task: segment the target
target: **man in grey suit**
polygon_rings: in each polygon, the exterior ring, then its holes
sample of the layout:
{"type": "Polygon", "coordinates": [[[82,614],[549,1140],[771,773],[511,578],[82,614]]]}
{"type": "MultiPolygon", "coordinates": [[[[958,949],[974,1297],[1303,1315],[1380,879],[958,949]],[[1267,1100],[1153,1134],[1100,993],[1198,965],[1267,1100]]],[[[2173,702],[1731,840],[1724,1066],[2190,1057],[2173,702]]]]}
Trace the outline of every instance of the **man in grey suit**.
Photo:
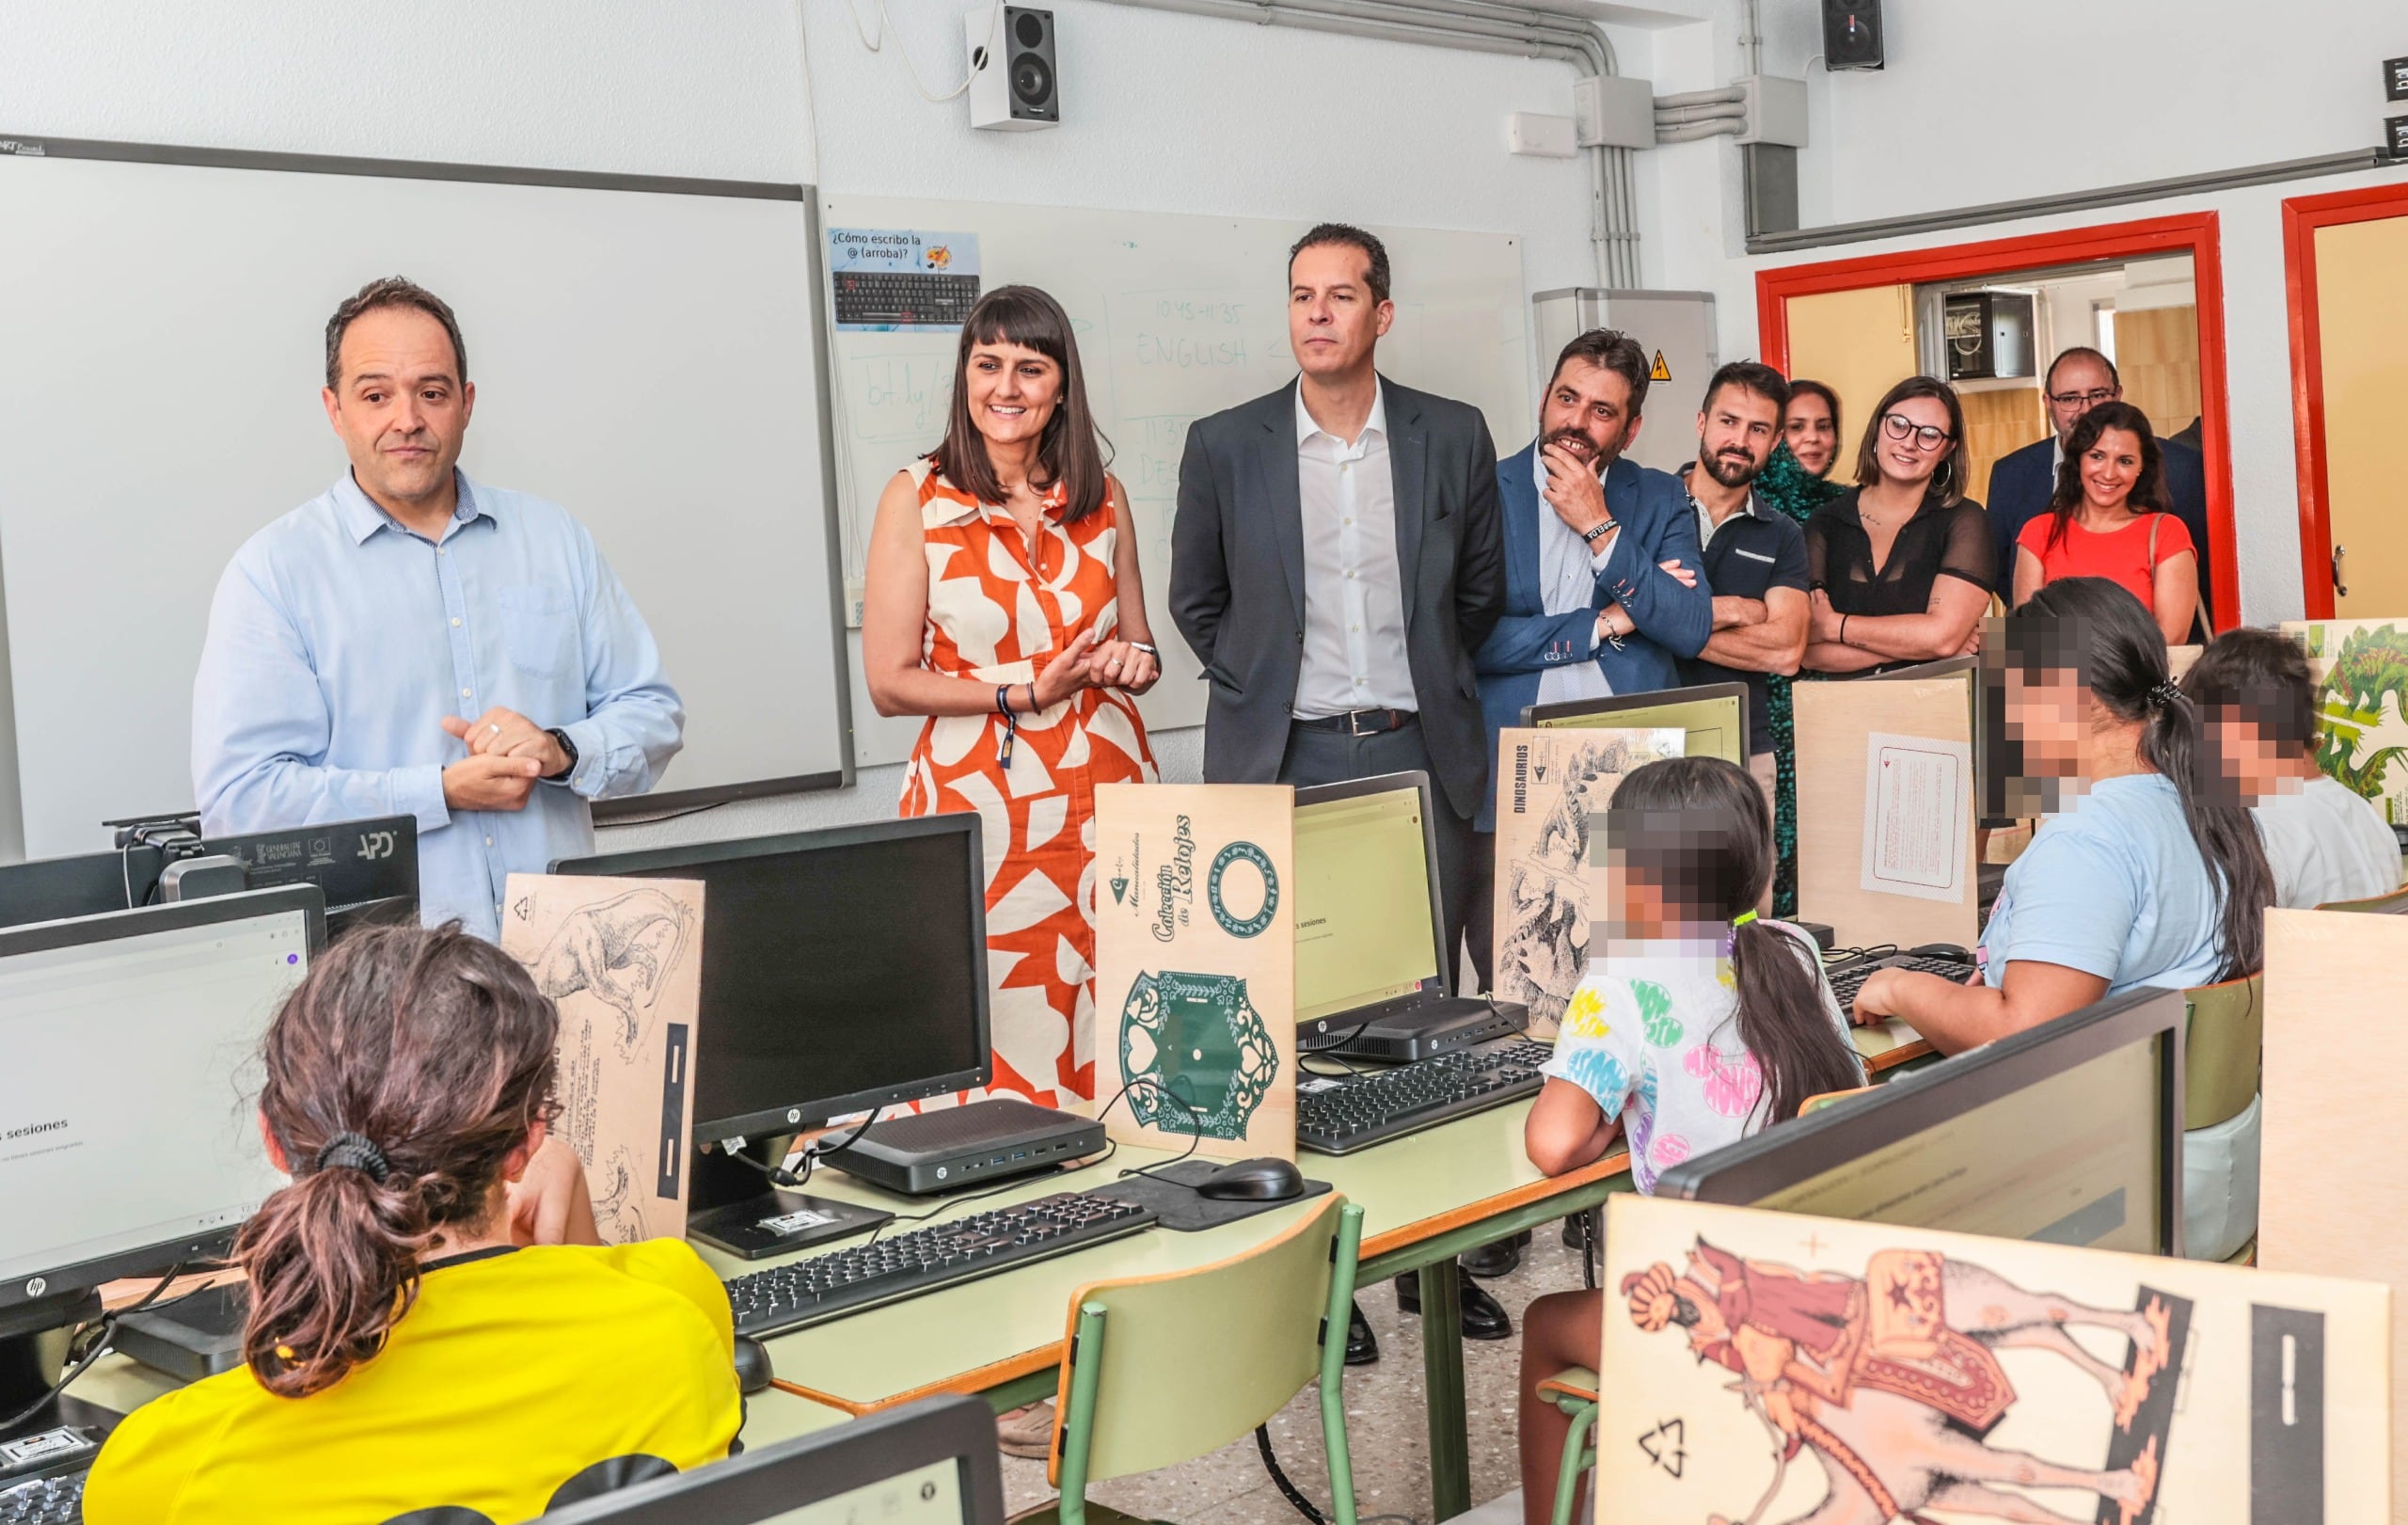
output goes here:
{"type": "MultiPolygon", "coordinates": [[[[1375,237],[1354,227],[1326,223],[1308,231],[1291,251],[1288,326],[1300,374],[1296,384],[1190,425],[1180,478],[1168,605],[1210,683],[1203,769],[1208,782],[1322,784],[1412,769],[1429,773],[1450,967],[1461,966],[1464,923],[1479,879],[1469,828],[1488,787],[1487,746],[1471,657],[1498,617],[1505,591],[1494,442],[1477,408],[1386,382],[1375,370],[1375,344],[1393,321],[1386,252],[1375,237]]],[[[1511,1333],[1501,1307],[1466,1308],[1465,1333],[1501,1340],[1511,1333]]]]}

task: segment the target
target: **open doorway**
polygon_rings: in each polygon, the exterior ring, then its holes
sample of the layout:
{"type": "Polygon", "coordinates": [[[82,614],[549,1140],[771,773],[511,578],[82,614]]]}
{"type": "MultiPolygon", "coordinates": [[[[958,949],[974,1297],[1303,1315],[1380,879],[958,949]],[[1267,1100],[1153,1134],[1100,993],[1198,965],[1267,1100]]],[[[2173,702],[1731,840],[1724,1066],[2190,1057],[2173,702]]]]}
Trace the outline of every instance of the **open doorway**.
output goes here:
{"type": "MultiPolygon", "coordinates": [[[[2194,268],[2186,254],[2047,268],[1913,286],[1918,369],[1955,384],[1967,414],[1966,454],[1970,495],[1988,501],[1991,469],[2003,455],[2051,437],[2052,427],[2043,396],[2044,373],[2052,357],[2076,346],[2098,349],[2116,367],[2125,400],[2143,409],[2159,434],[2197,448],[2200,388],[2194,268]]],[[[1811,372],[1812,355],[1797,357],[1811,372]]]]}
{"type": "Polygon", "coordinates": [[[2054,437],[2041,392],[2051,357],[2074,345],[2098,349],[2115,362],[2124,396],[2148,415],[2159,435],[2195,451],[2204,488],[2203,605],[2219,629],[2240,621],[2225,405],[2220,261],[2215,215],[2206,214],[1760,271],[1757,278],[1763,357],[1787,374],[1823,380],[1841,396],[1844,437],[1836,481],[1849,477],[1861,430],[1879,397],[1895,382],[1914,373],[1940,375],[1956,385],[1965,408],[1969,494],[1988,503],[1991,469],[2006,453],[2054,437]]]}

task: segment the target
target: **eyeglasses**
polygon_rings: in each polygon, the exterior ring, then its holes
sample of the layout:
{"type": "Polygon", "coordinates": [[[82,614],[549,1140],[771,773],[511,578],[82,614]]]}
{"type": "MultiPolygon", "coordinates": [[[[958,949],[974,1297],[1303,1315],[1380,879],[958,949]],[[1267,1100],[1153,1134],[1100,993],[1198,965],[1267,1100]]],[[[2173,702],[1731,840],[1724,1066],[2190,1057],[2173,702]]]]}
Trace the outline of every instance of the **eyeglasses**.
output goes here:
{"type": "Polygon", "coordinates": [[[2095,389],[2083,392],[2049,393],[2049,401],[2058,405],[2067,407],[2077,406],[2093,407],[2115,398],[2117,394],[2115,389],[2095,389]]]}
{"type": "Polygon", "coordinates": [[[1938,450],[1953,437],[1946,430],[1930,426],[1919,426],[1904,415],[1893,412],[1883,416],[1882,422],[1884,431],[1890,438],[1900,440],[1913,439],[1918,449],[1927,453],[1938,450]]]}

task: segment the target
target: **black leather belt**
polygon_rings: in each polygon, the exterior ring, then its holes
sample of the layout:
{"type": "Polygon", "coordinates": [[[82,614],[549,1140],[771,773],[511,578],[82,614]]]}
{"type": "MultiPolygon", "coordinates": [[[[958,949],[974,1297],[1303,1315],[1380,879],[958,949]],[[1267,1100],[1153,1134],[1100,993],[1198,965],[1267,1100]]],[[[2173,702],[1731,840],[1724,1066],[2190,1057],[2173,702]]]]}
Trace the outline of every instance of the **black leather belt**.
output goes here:
{"type": "Polygon", "coordinates": [[[1369,708],[1351,711],[1337,715],[1292,720],[1292,724],[1301,728],[1363,737],[1398,730],[1418,723],[1417,712],[1380,708],[1369,708]]]}

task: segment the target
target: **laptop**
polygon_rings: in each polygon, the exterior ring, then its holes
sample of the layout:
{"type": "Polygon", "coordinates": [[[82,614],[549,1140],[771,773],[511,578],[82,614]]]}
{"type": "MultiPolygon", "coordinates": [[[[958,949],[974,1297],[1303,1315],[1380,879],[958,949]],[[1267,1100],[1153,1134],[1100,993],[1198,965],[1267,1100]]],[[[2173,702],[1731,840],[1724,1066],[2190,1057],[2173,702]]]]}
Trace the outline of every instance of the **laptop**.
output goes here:
{"type": "Polygon", "coordinates": [[[1401,1063],[1426,1058],[1518,1032],[1529,1021],[1523,1006],[1452,995],[1429,778],[1418,770],[1296,789],[1293,848],[1296,882],[1295,1009],[1301,1051],[1401,1063]]]}

